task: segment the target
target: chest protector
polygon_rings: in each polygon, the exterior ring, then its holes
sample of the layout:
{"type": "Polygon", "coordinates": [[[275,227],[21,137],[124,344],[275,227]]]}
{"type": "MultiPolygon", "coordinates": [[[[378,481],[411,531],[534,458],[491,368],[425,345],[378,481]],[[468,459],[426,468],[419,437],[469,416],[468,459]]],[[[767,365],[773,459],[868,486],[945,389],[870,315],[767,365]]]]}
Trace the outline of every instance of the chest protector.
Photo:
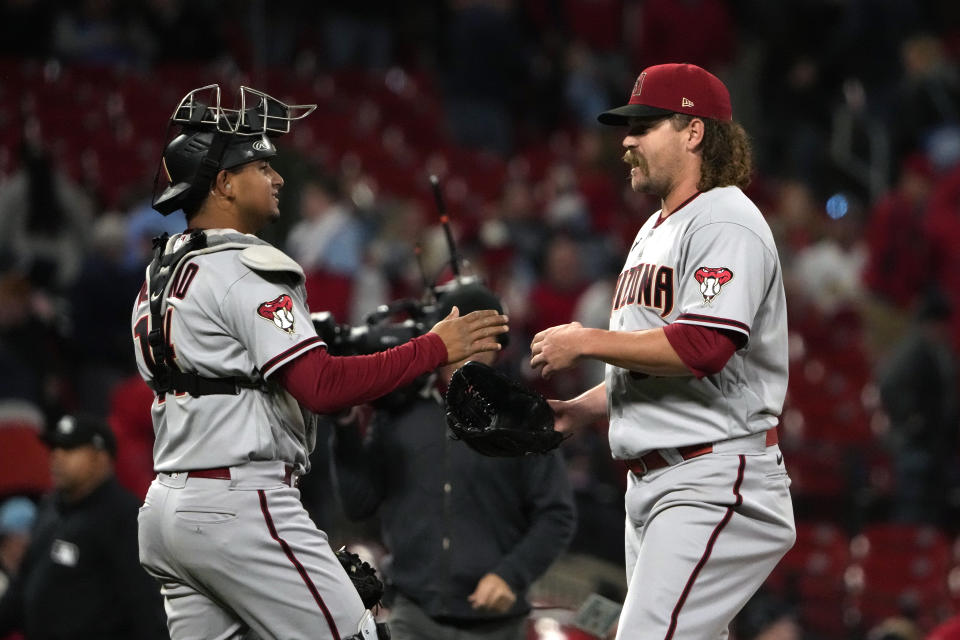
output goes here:
{"type": "Polygon", "coordinates": [[[150,323],[148,342],[155,366],[153,380],[150,386],[158,395],[170,392],[187,393],[196,397],[207,395],[238,395],[243,388],[265,389],[267,384],[261,379],[255,379],[242,376],[206,377],[193,372],[185,372],[174,364],[168,339],[164,331],[163,315],[167,289],[171,278],[179,266],[188,256],[220,250],[243,249],[262,242],[255,238],[238,234],[219,236],[211,241],[202,230],[194,230],[178,239],[172,252],[167,252],[169,237],[167,233],[153,239],[154,255],[148,268],[150,323]]]}

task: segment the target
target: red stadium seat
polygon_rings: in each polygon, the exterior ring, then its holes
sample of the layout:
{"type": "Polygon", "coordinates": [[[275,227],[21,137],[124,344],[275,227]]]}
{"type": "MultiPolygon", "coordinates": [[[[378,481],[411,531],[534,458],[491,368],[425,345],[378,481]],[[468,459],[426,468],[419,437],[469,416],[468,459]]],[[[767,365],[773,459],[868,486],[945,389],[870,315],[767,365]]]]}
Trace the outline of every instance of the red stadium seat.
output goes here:
{"type": "Polygon", "coordinates": [[[849,559],[849,540],[845,533],[836,526],[826,522],[797,522],[797,542],[781,561],[768,579],[765,586],[784,597],[799,602],[798,617],[803,628],[816,632],[824,637],[839,637],[845,630],[844,611],[843,604],[845,592],[843,576],[849,559]]]}
{"type": "Polygon", "coordinates": [[[792,481],[791,488],[797,509],[801,516],[812,519],[837,520],[845,511],[848,491],[847,471],[837,450],[827,447],[793,449],[785,458],[785,465],[792,481]]]}
{"type": "Polygon", "coordinates": [[[848,569],[845,579],[849,609],[866,629],[887,617],[901,615],[916,617],[922,628],[928,630],[951,613],[953,609],[949,584],[951,547],[945,535],[937,529],[929,526],[894,523],[885,523],[867,526],[862,533],[851,540],[851,553],[854,563],[848,569]]]}
{"type": "Polygon", "coordinates": [[[903,523],[877,523],[865,527],[862,532],[851,540],[851,557],[857,561],[877,556],[886,558],[907,556],[911,558],[923,557],[942,567],[949,566],[952,552],[950,542],[944,533],[934,526],[903,523]]]}
{"type": "Polygon", "coordinates": [[[38,438],[42,427],[39,421],[26,417],[19,416],[0,418],[0,497],[17,494],[30,495],[40,495],[51,487],[49,467],[49,454],[47,449],[38,438]]]}
{"type": "Polygon", "coordinates": [[[845,533],[835,525],[824,522],[797,522],[797,538],[793,548],[782,559],[767,582],[767,586],[777,591],[783,591],[789,583],[795,582],[802,576],[821,578],[827,582],[834,582],[842,586],[843,574],[849,559],[849,540],[845,533]]]}

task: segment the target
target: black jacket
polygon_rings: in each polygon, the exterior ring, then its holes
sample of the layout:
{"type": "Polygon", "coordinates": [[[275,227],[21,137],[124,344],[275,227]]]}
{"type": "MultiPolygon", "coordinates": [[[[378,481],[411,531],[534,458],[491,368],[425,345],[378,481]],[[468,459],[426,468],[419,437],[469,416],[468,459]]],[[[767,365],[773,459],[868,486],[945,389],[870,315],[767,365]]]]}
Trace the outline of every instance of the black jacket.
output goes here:
{"type": "Polygon", "coordinates": [[[549,455],[518,458],[488,458],[447,437],[445,413],[438,396],[417,399],[401,413],[377,413],[364,442],[355,427],[336,428],[331,449],[334,480],[344,511],[352,520],[368,517],[379,511],[383,539],[392,556],[387,576],[395,589],[415,602],[432,618],[468,621],[521,615],[530,610],[525,597],[530,584],[564,551],[574,534],[576,523],[572,494],[562,456],[556,450],[549,455]],[[503,616],[473,610],[466,598],[488,571],[500,576],[518,596],[513,609],[503,616]]]}
{"type": "Polygon", "coordinates": [[[150,640],[167,638],[162,602],[157,584],[139,565],[137,538],[138,500],[111,478],[78,503],[66,504],[56,492],[48,497],[40,507],[29,547],[18,575],[0,601],[0,636],[20,629],[28,640],[99,640],[126,639],[150,640]]]}

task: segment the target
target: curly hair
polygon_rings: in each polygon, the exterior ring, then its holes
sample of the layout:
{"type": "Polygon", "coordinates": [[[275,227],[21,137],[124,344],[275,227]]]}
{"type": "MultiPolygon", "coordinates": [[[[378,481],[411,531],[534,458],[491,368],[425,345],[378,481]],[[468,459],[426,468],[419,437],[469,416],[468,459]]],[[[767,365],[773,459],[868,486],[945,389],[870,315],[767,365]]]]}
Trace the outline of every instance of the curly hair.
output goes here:
{"type": "MultiPolygon", "coordinates": [[[[749,184],[752,166],[750,141],[747,134],[740,124],[730,121],[722,121],[706,118],[700,118],[704,124],[704,135],[700,145],[702,153],[701,177],[697,187],[701,191],[706,191],[719,186],[729,186],[733,185],[744,188],[749,184]]],[[[695,116],[683,114],[676,114],[671,117],[671,124],[678,131],[689,125],[695,116]]]]}

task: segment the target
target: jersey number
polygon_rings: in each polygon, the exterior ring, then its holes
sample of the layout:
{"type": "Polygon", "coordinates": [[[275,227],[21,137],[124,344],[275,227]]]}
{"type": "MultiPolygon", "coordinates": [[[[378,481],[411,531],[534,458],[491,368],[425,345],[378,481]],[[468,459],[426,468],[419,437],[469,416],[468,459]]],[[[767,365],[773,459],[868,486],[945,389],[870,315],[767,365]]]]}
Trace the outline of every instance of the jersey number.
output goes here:
{"type": "Polygon", "coordinates": [[[181,271],[178,278],[174,283],[171,290],[172,297],[182,300],[185,296],[189,287],[193,281],[199,269],[196,263],[189,263],[181,271]]]}
{"type": "MultiPolygon", "coordinates": [[[[133,334],[136,340],[145,366],[152,375],[156,375],[156,364],[149,343],[149,315],[144,315],[139,318],[134,326],[133,334]]],[[[178,299],[184,298],[199,269],[197,263],[189,263],[179,271],[171,288],[171,297],[178,299]]],[[[175,367],[176,352],[173,345],[172,336],[172,319],[174,308],[169,306],[164,315],[163,323],[164,323],[163,331],[170,360],[169,365],[175,367]]],[[[141,300],[146,296],[146,282],[140,293],[141,300]]],[[[162,394],[159,400],[163,400],[162,394]]]]}
{"type": "MultiPolygon", "coordinates": [[[[152,375],[156,375],[156,365],[149,344],[149,315],[144,315],[139,318],[134,327],[134,336],[137,342],[143,362],[152,375]]],[[[168,351],[171,361],[171,366],[176,357],[171,335],[172,317],[174,309],[172,307],[167,309],[164,318],[164,335],[166,339],[168,351]]]]}

